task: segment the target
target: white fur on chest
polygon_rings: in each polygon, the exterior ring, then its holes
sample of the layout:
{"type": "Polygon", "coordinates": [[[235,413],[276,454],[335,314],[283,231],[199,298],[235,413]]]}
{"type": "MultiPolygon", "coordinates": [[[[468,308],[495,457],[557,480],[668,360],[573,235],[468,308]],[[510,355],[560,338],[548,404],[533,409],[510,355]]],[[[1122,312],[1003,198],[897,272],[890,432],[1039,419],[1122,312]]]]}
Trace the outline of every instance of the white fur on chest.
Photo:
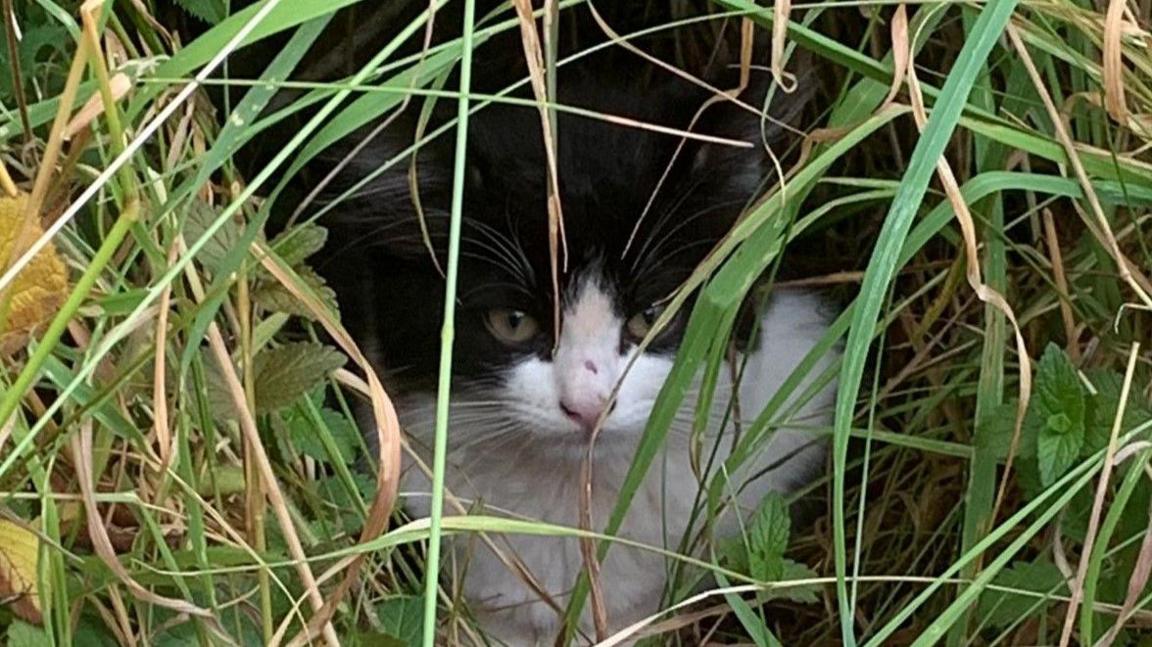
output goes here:
{"type": "MultiPolygon", "coordinates": [[[[489,514],[508,514],[567,527],[579,527],[583,438],[564,425],[563,417],[547,413],[566,386],[548,374],[550,362],[518,367],[508,385],[510,399],[505,414],[476,414],[490,409],[491,392],[479,395],[462,391],[453,400],[450,418],[447,485],[454,495],[489,514]],[[498,421],[505,420],[541,420],[531,433],[508,431],[498,421]]],[[[463,590],[487,634],[510,645],[551,644],[559,628],[559,615],[477,538],[453,539],[453,556],[463,573],[463,590]]],[[[619,535],[649,546],[676,550],[696,504],[699,486],[691,466],[689,432],[695,402],[690,394],[632,504],[619,535]]],[[[748,359],[738,396],[742,420],[754,419],[827,328],[816,299],[805,294],[784,292],[777,295],[761,321],[759,347],[748,359]]],[[[621,383],[617,407],[607,418],[597,445],[592,486],[592,517],[595,531],[603,528],[613,507],[653,403],[671,364],[670,358],[640,357],[621,383]]],[[[666,566],[664,558],[654,552],[614,545],[601,569],[601,582],[611,628],[619,628],[657,611],[664,593],[666,566]]],[[[793,459],[764,474],[742,490],[738,501],[742,516],[751,511],[768,491],[787,491],[813,478],[823,458],[823,448],[808,434],[779,431],[733,480],[759,472],[794,452],[793,459]]],[[[578,542],[567,538],[514,536],[494,538],[498,546],[518,558],[562,609],[583,565],[578,542]]],[[[431,447],[435,399],[420,395],[400,402],[401,418],[418,446],[431,447]]],[[[416,469],[407,469],[403,482],[407,508],[416,516],[427,516],[429,481],[416,469]]],[[[796,426],[817,427],[827,424],[833,392],[830,386],[790,418],[796,426]]],[[[726,373],[717,391],[714,420],[703,445],[710,449],[732,389],[726,373]]],[[[732,442],[726,437],[720,440],[717,464],[725,459],[732,442]]],[[[732,532],[736,519],[730,513],[719,528],[732,532]]],[[[591,635],[591,619],[586,611],[581,630],[591,635]]],[[[819,375],[832,359],[827,357],[810,376],[819,375]]]]}

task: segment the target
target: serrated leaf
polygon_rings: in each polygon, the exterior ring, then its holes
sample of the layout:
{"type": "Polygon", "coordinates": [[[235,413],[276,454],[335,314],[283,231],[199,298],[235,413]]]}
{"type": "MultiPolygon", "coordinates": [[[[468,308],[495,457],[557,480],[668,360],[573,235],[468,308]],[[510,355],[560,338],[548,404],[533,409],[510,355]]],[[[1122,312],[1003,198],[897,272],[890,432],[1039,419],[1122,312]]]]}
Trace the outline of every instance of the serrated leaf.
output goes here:
{"type": "Polygon", "coordinates": [[[22,526],[10,521],[0,519],[0,600],[19,617],[30,623],[37,624],[42,622],[41,604],[38,589],[39,539],[36,534],[22,526]]]}
{"type": "MultiPolygon", "coordinates": [[[[57,309],[65,300],[68,293],[67,270],[53,246],[48,245],[32,257],[31,261],[22,269],[8,289],[0,294],[0,358],[20,348],[36,330],[56,315],[57,309]]],[[[27,245],[43,234],[38,221],[31,222],[25,232],[24,212],[28,196],[21,194],[16,197],[0,197],[0,265],[4,267],[27,249],[27,245]],[[21,250],[12,249],[17,240],[21,241],[21,250]]]]}
{"type": "MultiPolygon", "coordinates": [[[[315,320],[315,314],[310,310],[293,294],[282,284],[270,279],[267,283],[253,291],[252,298],[260,306],[270,311],[290,314],[315,320]]],[[[321,301],[334,314],[338,312],[335,292],[326,284],[325,280],[307,266],[300,266],[295,269],[297,274],[301,279],[321,301]]]]}
{"type": "Polygon", "coordinates": [[[226,8],[224,0],[176,0],[176,4],[189,14],[209,24],[214,25],[218,23],[226,17],[226,8]]]}
{"type": "Polygon", "coordinates": [[[355,424],[340,413],[329,409],[321,409],[320,417],[325,429],[318,429],[312,418],[293,409],[284,417],[292,443],[296,449],[306,456],[330,464],[333,460],[319,434],[328,434],[340,455],[337,459],[350,464],[355,458],[359,444],[359,431],[355,424]]]}
{"type": "Polygon", "coordinates": [[[1047,486],[1054,482],[1075,463],[1085,442],[1085,391],[1080,381],[1075,368],[1065,353],[1055,345],[1049,345],[1037,366],[1036,386],[1029,412],[1033,424],[1038,425],[1037,442],[1037,459],[1042,485],[1047,486]]]}
{"type": "MultiPolygon", "coordinates": [[[[783,599],[804,604],[814,604],[820,601],[819,593],[822,588],[818,585],[802,585],[769,591],[765,599],[783,599]]],[[[780,580],[784,582],[800,580],[813,579],[817,577],[816,573],[805,565],[790,559],[783,559],[780,580]]]]}
{"type": "Polygon", "coordinates": [[[766,496],[747,525],[746,550],[746,562],[749,575],[759,580],[774,581],[781,579],[784,568],[783,556],[788,544],[790,533],[790,521],[786,504],[778,493],[773,492],[766,496]]]}
{"type": "MultiPolygon", "coordinates": [[[[196,256],[197,261],[204,267],[213,272],[217,271],[226,255],[238,244],[242,234],[242,225],[234,219],[228,219],[205,244],[196,256]]],[[[199,200],[193,200],[189,205],[184,227],[184,235],[189,244],[203,236],[213,222],[222,215],[220,211],[199,200]]]]}
{"type": "Polygon", "coordinates": [[[258,414],[274,411],[289,405],[322,382],[330,372],[344,365],[346,357],[332,348],[312,341],[288,344],[259,352],[254,360],[255,403],[258,414]]]}
{"type": "MultiPolygon", "coordinates": [[[[1053,599],[1046,603],[1034,596],[991,589],[982,596],[979,607],[979,615],[987,625],[997,629],[1004,628],[1029,615],[1037,615],[1044,612],[1048,605],[1058,601],[1053,599]]],[[[995,585],[1046,595],[1055,588],[1054,595],[1067,595],[1067,590],[1063,576],[1057,568],[1048,561],[1041,560],[1034,563],[1018,562],[1000,572],[994,579],[995,585]]]]}
{"type": "Polygon", "coordinates": [[[315,223],[309,223],[281,233],[271,241],[270,245],[287,265],[295,267],[323,248],[328,236],[327,229],[315,223]]]}
{"type": "Polygon", "coordinates": [[[383,630],[388,636],[400,641],[399,644],[415,647],[421,644],[423,634],[422,627],[423,599],[418,596],[397,596],[385,600],[376,606],[378,619],[383,630]]]}
{"type": "MultiPolygon", "coordinates": [[[[978,421],[979,429],[975,436],[979,445],[977,450],[989,452],[1000,461],[1005,461],[1011,448],[1012,437],[1015,432],[1015,424],[1018,402],[1014,400],[1001,404],[993,409],[983,420],[978,421]]],[[[1036,453],[1036,428],[1028,424],[1028,418],[1026,418],[1016,450],[1016,458],[1034,458],[1036,453]]]]}
{"type": "Polygon", "coordinates": [[[346,484],[338,476],[327,477],[316,481],[317,495],[337,512],[319,520],[320,528],[333,529],[337,527],[344,533],[355,533],[362,527],[364,520],[362,512],[375,493],[376,482],[373,477],[363,472],[356,472],[350,475],[355,492],[350,491],[346,484]]]}
{"type": "MultiPolygon", "coordinates": [[[[210,414],[218,421],[234,420],[238,415],[231,395],[226,384],[223,371],[212,354],[205,352],[202,353],[204,373],[204,387],[203,394],[210,414]]],[[[195,385],[192,380],[188,380],[188,388],[194,389],[195,385]]]]}
{"type": "MultiPolygon", "coordinates": [[[[1112,428],[1119,406],[1124,377],[1113,371],[1094,371],[1086,375],[1098,393],[1094,396],[1088,398],[1087,407],[1086,438],[1082,454],[1092,453],[1105,447],[1109,442],[1112,428]]],[[[1152,418],[1152,411],[1142,397],[1139,388],[1132,388],[1130,392],[1121,427],[1120,434],[1125,433],[1152,418]]]]}

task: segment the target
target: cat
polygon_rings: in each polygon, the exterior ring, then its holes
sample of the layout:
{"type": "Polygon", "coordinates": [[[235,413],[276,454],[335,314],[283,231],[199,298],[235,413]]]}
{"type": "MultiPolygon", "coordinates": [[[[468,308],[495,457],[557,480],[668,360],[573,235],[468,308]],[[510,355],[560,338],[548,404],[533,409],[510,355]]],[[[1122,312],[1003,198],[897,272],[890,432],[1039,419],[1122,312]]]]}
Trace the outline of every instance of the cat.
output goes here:
{"type": "MultiPolygon", "coordinates": [[[[785,130],[729,103],[708,106],[694,131],[753,143],[746,148],[689,140],[674,135],[560,112],[558,116],[557,162],[566,237],[561,263],[559,336],[557,340],[548,234],[546,161],[538,111],[532,107],[495,104],[476,113],[470,122],[457,299],[446,483],[453,495],[485,514],[509,515],[577,528],[584,461],[591,429],[604,417],[594,452],[592,527],[603,528],[680,343],[691,302],[639,353],[638,347],[672,295],[754,199],[776,180],[763,143],[785,144],[785,130]]],[[[321,269],[336,289],[346,325],[384,376],[414,450],[431,464],[443,297],[453,159],[451,133],[421,147],[415,163],[422,226],[411,192],[408,158],[373,180],[331,211],[332,249],[321,269]]],[[[495,546],[524,565],[547,598],[476,537],[453,538],[448,545],[463,576],[462,590],[486,637],[511,646],[551,644],[561,627],[559,612],[584,565],[577,541],[558,537],[511,536],[494,538],[495,546]]],[[[740,385],[724,370],[703,447],[721,431],[726,405],[737,390],[742,418],[752,420],[827,330],[829,307],[819,296],[798,290],[777,290],[737,336],[746,364],[740,385]]],[[[599,63],[560,70],[559,102],[684,130],[711,93],[665,72],[599,63]]],[[[699,489],[690,459],[694,398],[689,393],[622,526],[621,536],[651,546],[675,549],[687,527],[699,489]]],[[[717,531],[732,536],[768,491],[789,492],[817,477],[824,460],[824,447],[812,434],[780,430],[731,482],[750,481],[717,531]]],[[[615,545],[602,565],[600,578],[610,630],[617,629],[659,610],[667,573],[664,557],[651,552],[615,545]]],[[[377,169],[412,143],[415,121],[403,116],[357,153],[334,186],[337,190],[377,169]]],[[[401,484],[407,509],[415,518],[428,515],[430,482],[421,470],[407,464],[401,484]]],[[[791,425],[826,427],[834,388],[830,384],[793,414],[791,425]]],[[[588,610],[578,627],[584,638],[595,635],[588,610]]],[[[830,354],[809,374],[817,375],[835,359],[830,354]]],[[[763,98],[754,91],[742,97],[754,105],[763,98]]],[[[731,443],[721,442],[720,463],[731,443]]],[[[795,105],[774,112],[791,116],[795,105]]]]}

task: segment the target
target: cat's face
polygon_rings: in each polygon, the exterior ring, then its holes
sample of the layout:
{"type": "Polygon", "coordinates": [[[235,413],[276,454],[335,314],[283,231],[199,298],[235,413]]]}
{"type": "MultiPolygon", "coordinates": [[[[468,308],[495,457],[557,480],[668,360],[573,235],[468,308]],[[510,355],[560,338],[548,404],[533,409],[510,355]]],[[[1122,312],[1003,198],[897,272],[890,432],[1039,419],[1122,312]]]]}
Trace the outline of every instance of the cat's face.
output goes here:
{"type": "Polygon", "coordinates": [[[641,431],[672,363],[669,353],[639,352],[637,344],[644,338],[658,313],[659,305],[637,310],[618,294],[616,286],[600,271],[600,263],[589,266],[573,281],[563,300],[560,335],[555,347],[525,353],[528,347],[550,346],[553,333],[544,330],[540,315],[510,308],[494,308],[482,313],[487,332],[508,348],[508,361],[502,366],[490,366],[503,377],[485,389],[467,389],[461,395],[461,403],[487,395],[505,403],[504,417],[521,431],[560,443],[586,444],[588,434],[602,417],[605,436],[613,438],[632,436],[641,431]]]}
{"type": "MultiPolygon", "coordinates": [[[[491,107],[472,120],[462,229],[453,370],[454,434],[541,440],[549,444],[583,446],[596,422],[602,420],[601,443],[640,435],[670,368],[683,331],[683,315],[653,337],[643,354],[637,350],[667,301],[769,180],[758,121],[733,110],[717,110],[726,120],[694,130],[749,141],[751,148],[735,148],[695,142],[631,127],[562,115],[559,122],[558,160],[565,233],[554,287],[549,242],[546,167],[538,114],[533,108],[491,107]],[[561,321],[553,320],[558,286],[561,321]]],[[[417,162],[424,230],[415,216],[406,165],[378,180],[354,200],[337,228],[339,263],[326,272],[336,285],[346,320],[407,401],[422,403],[406,423],[429,427],[439,357],[443,280],[427,249],[426,235],[444,266],[452,160],[447,139],[421,150],[417,162]]],[[[683,89],[640,92],[611,78],[580,79],[561,86],[561,101],[685,130],[707,94],[683,89]]],[[[395,153],[396,144],[361,157],[365,172],[395,153]]]]}

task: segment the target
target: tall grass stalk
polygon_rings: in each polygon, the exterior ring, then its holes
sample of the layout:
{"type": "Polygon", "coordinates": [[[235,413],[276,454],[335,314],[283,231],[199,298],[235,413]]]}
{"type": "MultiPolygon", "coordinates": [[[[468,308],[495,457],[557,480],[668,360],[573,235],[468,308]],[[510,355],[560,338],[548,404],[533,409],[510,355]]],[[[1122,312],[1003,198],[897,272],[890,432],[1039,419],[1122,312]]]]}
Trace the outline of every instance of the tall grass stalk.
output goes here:
{"type": "Polygon", "coordinates": [[[968,94],[990,51],[1012,15],[1017,0],[991,0],[981,11],[948,77],[911,158],[878,238],[862,283],[852,323],[846,342],[836,404],[834,446],[833,516],[838,600],[842,640],[845,645],[855,645],[854,615],[845,578],[847,574],[847,547],[845,521],[845,483],[849,430],[855,414],[856,399],[879,312],[896,270],[897,251],[902,247],[929,182],[966,104],[968,94]]]}
{"type": "Polygon", "coordinates": [[[467,175],[467,145],[475,24],[475,0],[464,0],[463,30],[457,115],[448,252],[445,281],[444,317],[441,335],[441,350],[437,396],[429,544],[424,589],[423,641],[425,647],[433,647],[435,643],[443,510],[452,367],[457,281],[459,268],[460,234],[464,201],[464,182],[467,175]]]}

